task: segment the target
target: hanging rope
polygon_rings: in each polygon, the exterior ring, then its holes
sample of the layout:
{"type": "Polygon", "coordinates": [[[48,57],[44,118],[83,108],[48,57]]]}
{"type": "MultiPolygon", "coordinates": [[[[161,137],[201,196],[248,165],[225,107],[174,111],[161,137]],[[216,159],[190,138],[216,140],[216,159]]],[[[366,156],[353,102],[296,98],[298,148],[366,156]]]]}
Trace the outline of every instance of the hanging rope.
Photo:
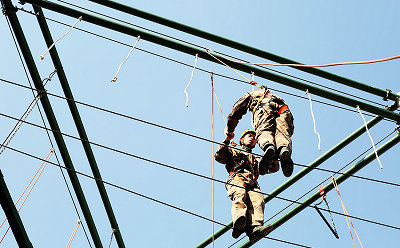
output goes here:
{"type": "Polygon", "coordinates": [[[341,202],[344,214],[346,218],[346,220],[350,233],[353,243],[354,247],[356,248],[356,247],[351,230],[349,223],[350,222],[353,229],[362,248],[363,248],[363,246],[358,235],[352,222],[347,211],[340,194],[336,180],[332,177],[332,181],[335,188],[337,192],[341,202]]]}
{"type": "Polygon", "coordinates": [[[41,60],[44,60],[45,55],[51,50],[56,43],[64,37],[76,26],[78,22],[82,20],[82,16],[80,16],[73,25],[69,28],[67,32],[60,37],[55,41],[53,43],[40,57],[41,60]]]}
{"type": "Polygon", "coordinates": [[[314,207],[318,213],[324,221],[336,238],[339,239],[339,238],[334,222],[329,206],[328,202],[326,199],[326,194],[324,191],[322,186],[320,186],[319,191],[322,198],[320,202],[314,205],[314,207]],[[332,226],[331,226],[321,212],[317,206],[321,204],[323,202],[325,202],[325,204],[327,207],[329,215],[331,220],[332,226]]]}
{"type": "Polygon", "coordinates": [[[313,111],[312,102],[308,89],[307,88],[306,93],[307,94],[309,101],[310,105],[310,109],[313,122],[314,129],[314,133],[316,133],[318,137],[318,148],[321,152],[320,142],[321,144],[321,138],[319,133],[317,132],[316,127],[316,123],[313,111]]]}
{"type": "MultiPolygon", "coordinates": [[[[255,76],[254,72],[251,72],[252,76],[252,82],[255,82],[255,76]]],[[[252,83],[252,89],[254,92],[254,86],[252,83]]]]}
{"type": "MultiPolygon", "coordinates": [[[[51,156],[54,151],[54,148],[51,148],[51,149],[45,160],[44,160],[39,168],[36,172],[34,176],[31,180],[28,185],[23,192],[17,201],[14,205],[16,206],[19,201],[22,197],[33,180],[36,176],[40,169],[40,172],[36,179],[34,183],[25,197],[21,205],[18,209],[18,212],[20,212],[21,208],[22,208],[33,189],[42,173],[44,170],[51,156]]],[[[10,228],[10,226],[9,225],[5,233],[2,238],[1,237],[0,244],[1,244],[8,232],[10,228]]],[[[3,224],[4,224],[7,219],[8,218],[5,218],[0,226],[0,229],[3,224]]]]}
{"type": "Polygon", "coordinates": [[[78,217],[77,223],[72,234],[66,247],[66,248],[70,248],[71,245],[77,231],[81,222],[81,221],[78,217]]]}
{"type": "MultiPolygon", "coordinates": [[[[222,116],[225,124],[225,126],[227,126],[227,122],[222,110],[222,108],[220,104],[214,88],[214,86],[212,89],[216,100],[220,110],[222,116]]],[[[233,145],[235,147],[239,144],[235,143],[232,139],[231,141],[231,145],[233,145]]]]}
{"type": "Polygon", "coordinates": [[[363,120],[364,124],[365,127],[368,135],[372,144],[373,149],[375,154],[381,170],[382,168],[383,170],[383,167],[380,160],[375,147],[374,142],[367,126],[366,120],[365,119],[358,105],[356,107],[357,110],[360,114],[363,120]]]}
{"type": "Polygon", "coordinates": [[[112,247],[111,246],[113,237],[116,231],[116,229],[112,229],[112,232],[109,244],[108,248],[112,247]]]}
{"type": "Polygon", "coordinates": [[[193,77],[195,69],[197,64],[198,54],[196,54],[195,57],[195,62],[192,70],[190,79],[188,85],[185,87],[184,92],[186,96],[186,107],[188,107],[189,96],[188,95],[187,91],[186,91],[190,84],[191,84],[193,77]]]}
{"type": "MultiPolygon", "coordinates": [[[[240,76],[247,81],[252,85],[254,85],[261,89],[264,88],[258,84],[254,81],[252,81],[248,79],[239,72],[222,61],[216,57],[212,54],[209,52],[211,51],[215,53],[215,52],[209,49],[206,49],[206,52],[212,57],[218,61],[232,70],[240,76]]],[[[229,59],[221,55],[219,55],[225,59],[229,60],[229,59]]]]}
{"type": "Polygon", "coordinates": [[[215,234],[214,228],[215,230],[214,223],[214,96],[213,77],[213,73],[211,73],[211,94],[212,102],[211,107],[212,105],[212,112],[211,110],[212,115],[211,119],[212,133],[212,143],[211,141],[212,147],[212,151],[211,155],[212,163],[212,181],[211,179],[212,185],[212,240],[213,248],[214,248],[214,232],[215,234]]]}
{"type": "MultiPolygon", "coordinates": [[[[379,59],[364,61],[343,62],[332,63],[328,64],[314,65],[294,64],[286,64],[266,63],[257,63],[245,62],[234,60],[229,58],[225,58],[228,60],[237,63],[241,64],[256,65],[280,66],[301,67],[325,67],[343,65],[365,64],[375,63],[398,59],[400,58],[400,54],[396,56],[389,57],[387,58],[379,59]]],[[[222,57],[224,57],[222,55],[217,52],[213,51],[212,52],[222,57]]]]}
{"type": "Polygon", "coordinates": [[[140,36],[138,36],[135,43],[130,50],[127,56],[119,66],[119,67],[114,77],[111,81],[112,82],[116,82],[118,78],[117,77],[123,64],[126,62],[132,52],[135,48],[137,44],[140,39],[140,36]]]}

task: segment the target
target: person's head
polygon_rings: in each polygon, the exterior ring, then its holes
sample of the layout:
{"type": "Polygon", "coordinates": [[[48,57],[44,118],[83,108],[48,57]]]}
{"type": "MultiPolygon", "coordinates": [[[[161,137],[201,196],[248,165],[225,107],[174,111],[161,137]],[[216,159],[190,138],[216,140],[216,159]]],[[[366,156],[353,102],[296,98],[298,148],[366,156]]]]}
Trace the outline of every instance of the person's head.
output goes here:
{"type": "Polygon", "coordinates": [[[248,129],[244,131],[241,136],[239,142],[240,145],[245,146],[252,148],[254,148],[257,142],[256,137],[255,139],[256,133],[255,131],[251,129],[248,129]]]}

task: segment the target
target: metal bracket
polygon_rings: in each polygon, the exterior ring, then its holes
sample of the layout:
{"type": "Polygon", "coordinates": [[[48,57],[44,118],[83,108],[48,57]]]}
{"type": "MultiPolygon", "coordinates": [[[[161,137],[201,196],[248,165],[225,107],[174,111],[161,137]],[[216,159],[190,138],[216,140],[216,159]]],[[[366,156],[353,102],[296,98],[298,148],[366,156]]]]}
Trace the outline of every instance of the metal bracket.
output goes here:
{"type": "Polygon", "coordinates": [[[390,89],[386,89],[386,96],[384,97],[383,98],[384,101],[387,101],[390,93],[392,92],[390,89]]]}
{"type": "Polygon", "coordinates": [[[2,13],[5,15],[8,15],[8,13],[12,13],[12,12],[16,13],[18,10],[18,8],[14,6],[12,8],[6,9],[3,5],[2,9],[2,13]]]}

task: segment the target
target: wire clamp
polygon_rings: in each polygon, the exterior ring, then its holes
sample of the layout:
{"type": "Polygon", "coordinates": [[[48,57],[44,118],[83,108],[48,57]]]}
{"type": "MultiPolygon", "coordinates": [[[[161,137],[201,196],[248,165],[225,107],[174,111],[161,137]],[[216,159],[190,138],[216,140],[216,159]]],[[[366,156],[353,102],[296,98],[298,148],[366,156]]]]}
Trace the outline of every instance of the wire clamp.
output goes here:
{"type": "Polygon", "coordinates": [[[389,97],[389,95],[392,91],[390,89],[386,89],[386,96],[384,97],[383,98],[384,101],[387,101],[389,97]]]}

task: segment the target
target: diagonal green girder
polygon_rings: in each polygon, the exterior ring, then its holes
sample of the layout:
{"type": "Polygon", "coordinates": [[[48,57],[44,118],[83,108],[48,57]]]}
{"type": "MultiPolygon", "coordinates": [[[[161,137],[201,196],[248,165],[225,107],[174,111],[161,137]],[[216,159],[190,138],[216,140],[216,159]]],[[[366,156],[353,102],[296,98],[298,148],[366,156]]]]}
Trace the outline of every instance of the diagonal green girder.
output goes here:
{"type": "Polygon", "coordinates": [[[3,209],[12,231],[19,247],[33,248],[33,246],[29,239],[18,212],[15,206],[6,184],[2,173],[0,169],[0,203],[3,209]]]}
{"type": "MultiPolygon", "coordinates": [[[[142,39],[179,51],[192,55],[198,54],[199,57],[211,61],[215,63],[219,63],[205,51],[155,35],[114,22],[79,11],[49,1],[41,0],[26,0],[22,1],[63,14],[69,16],[77,18],[82,17],[84,21],[113,30],[135,37],[140,36],[142,39]]],[[[381,108],[347,97],[310,85],[260,69],[256,67],[243,64],[238,64],[234,62],[227,60],[220,56],[213,55],[231,67],[247,73],[255,72],[260,77],[266,79],[294,88],[304,91],[308,90],[311,93],[346,105],[355,108],[359,106],[362,110],[400,122],[400,115],[391,111],[381,108]]]]}
{"type": "MultiPolygon", "coordinates": [[[[266,59],[282,64],[301,64],[301,63],[255,48],[208,32],[164,18],[114,1],[106,0],[88,0],[93,2],[142,18],[180,31],[224,45],[241,51],[250,54],[266,59]]],[[[375,95],[379,96],[396,101],[397,96],[389,91],[377,88],[334,74],[316,68],[308,67],[292,67],[295,69],[303,71],[320,77],[340,83],[344,85],[362,90],[375,95]]]]}
{"type": "MultiPolygon", "coordinates": [[[[303,210],[321,197],[319,192],[314,193],[314,194],[297,206],[295,207],[279,219],[272,224],[274,230],[299,213],[303,210]]],[[[376,158],[375,152],[372,152],[364,158],[359,161],[353,166],[346,171],[340,176],[335,179],[338,185],[346,180],[364,167],[371,162],[376,158]]],[[[398,131],[396,136],[384,144],[376,150],[379,156],[400,142],[400,132],[398,131]]],[[[324,187],[324,192],[328,192],[334,189],[334,185],[332,181],[324,187]]],[[[246,248],[254,245],[248,241],[242,244],[237,248],[246,248]]]]}
{"type": "Polygon", "coordinates": [[[60,133],[60,129],[53,110],[44,88],[43,84],[26,39],[17,16],[15,7],[12,4],[11,0],[1,0],[4,5],[4,10],[9,19],[17,40],[31,76],[33,82],[37,90],[42,93],[40,100],[48,121],[53,132],[54,137],[66,167],[69,168],[68,173],[83,214],[95,245],[98,248],[102,247],[101,241],[87,203],[81,186],[77,176],[72,170],[75,170],[70,156],[62,135],[60,133]]]}
{"type": "MultiPolygon", "coordinates": [[[[96,180],[96,184],[100,193],[100,195],[112,228],[114,232],[117,243],[120,248],[124,248],[125,247],[120,230],[107,193],[104,185],[101,179],[102,179],[95,157],[92,150],[82,121],[71,90],[64,70],[55,45],[50,51],[50,55],[52,59],[55,69],[57,69],[57,73],[66,99],[75,124],[90,166],[94,177],[95,177],[101,180],[96,180]]],[[[47,46],[50,47],[54,42],[47,24],[45,17],[41,8],[36,6],[33,6],[39,24],[47,46]]]]}
{"type": "MultiPolygon", "coordinates": [[[[364,133],[366,132],[365,126],[363,125],[347,137],[309,164],[305,168],[294,175],[285,182],[270,193],[264,197],[265,204],[277,196],[302,178],[314,169],[326,161],[331,157],[349,144],[364,133]]],[[[214,240],[218,238],[231,229],[233,222],[231,221],[223,227],[218,230],[212,235],[200,243],[196,248],[203,248],[210,244],[214,237],[214,240]]],[[[367,122],[367,127],[370,129],[384,118],[378,116],[367,122]]],[[[391,110],[395,110],[399,108],[399,100],[390,107],[391,110]]]]}

